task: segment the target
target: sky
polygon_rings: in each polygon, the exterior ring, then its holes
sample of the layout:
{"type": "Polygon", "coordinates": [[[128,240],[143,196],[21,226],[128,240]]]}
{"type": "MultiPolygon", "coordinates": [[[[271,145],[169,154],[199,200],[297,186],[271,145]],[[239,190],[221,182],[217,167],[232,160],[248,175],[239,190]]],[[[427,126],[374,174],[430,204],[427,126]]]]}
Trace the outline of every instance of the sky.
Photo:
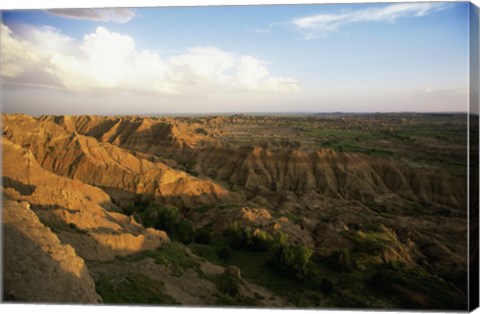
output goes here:
{"type": "Polygon", "coordinates": [[[1,45],[2,110],[7,113],[50,114],[154,114],[253,112],[391,112],[405,111],[428,112],[463,111],[468,110],[468,3],[436,2],[399,3],[233,6],[82,9],[24,10],[2,10],[1,45]]]}

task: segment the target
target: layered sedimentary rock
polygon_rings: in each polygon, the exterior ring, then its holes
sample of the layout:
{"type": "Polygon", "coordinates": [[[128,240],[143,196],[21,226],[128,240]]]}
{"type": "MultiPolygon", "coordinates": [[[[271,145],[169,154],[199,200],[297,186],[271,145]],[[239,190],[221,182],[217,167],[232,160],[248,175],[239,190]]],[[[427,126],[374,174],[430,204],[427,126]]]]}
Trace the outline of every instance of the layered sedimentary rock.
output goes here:
{"type": "Polygon", "coordinates": [[[162,202],[188,207],[206,203],[227,202],[240,201],[241,197],[227,190],[209,179],[194,177],[185,172],[173,169],[160,162],[153,162],[146,159],[138,158],[128,151],[108,143],[102,143],[91,137],[82,135],[75,132],[69,133],[63,128],[49,120],[42,121],[28,116],[18,115],[16,116],[5,116],[3,129],[5,137],[31,151],[42,167],[62,176],[80,180],[88,184],[100,187],[106,191],[118,202],[131,198],[138,194],[148,195],[162,202]]]}
{"type": "Polygon", "coordinates": [[[201,142],[209,142],[212,140],[201,131],[201,125],[197,124],[187,124],[174,119],[164,118],[132,117],[110,117],[88,116],[61,116],[55,117],[47,116],[40,119],[44,121],[52,121],[62,127],[69,132],[77,132],[81,134],[93,137],[100,141],[117,145],[122,147],[150,153],[166,153],[171,149],[191,149],[201,142]]]}
{"type": "MultiPolygon", "coordinates": [[[[298,193],[316,191],[321,195],[338,198],[355,199],[363,202],[394,203],[404,207],[412,203],[431,204],[438,204],[455,207],[462,207],[466,206],[465,181],[461,178],[447,177],[425,169],[417,169],[402,163],[357,153],[341,153],[328,149],[309,151],[298,149],[289,149],[273,150],[259,146],[227,147],[216,142],[214,137],[197,130],[202,130],[202,125],[197,123],[188,124],[174,119],[163,118],[159,119],[132,117],[119,118],[91,116],[44,117],[38,121],[51,122],[68,131],[94,137],[101,142],[114,144],[124,148],[158,157],[173,157],[180,160],[187,159],[195,172],[225,183],[259,193],[271,191],[292,191],[298,193]]],[[[209,126],[215,129],[215,119],[207,119],[209,126]]]]}
{"type": "Polygon", "coordinates": [[[157,248],[163,243],[169,241],[168,236],[163,232],[151,229],[146,229],[140,225],[132,218],[113,211],[115,207],[107,194],[100,189],[81,182],[56,175],[40,167],[32,153],[5,139],[2,139],[3,161],[3,177],[4,195],[9,199],[28,202],[42,221],[55,230],[61,239],[75,248],[80,256],[87,259],[109,260],[119,255],[126,255],[150,249],[157,248]]]}
{"type": "Polygon", "coordinates": [[[259,147],[243,148],[234,152],[227,149],[219,150],[203,150],[196,155],[199,172],[226,182],[232,182],[251,190],[258,191],[292,191],[298,193],[306,193],[310,191],[315,191],[321,195],[336,198],[355,199],[363,202],[396,203],[404,208],[406,200],[420,204],[429,204],[434,203],[457,207],[465,207],[465,182],[460,178],[446,177],[427,170],[416,169],[393,161],[368,156],[363,154],[345,153],[338,153],[330,149],[319,150],[311,153],[298,150],[282,151],[272,151],[259,147]]]}
{"type": "MultiPolygon", "coordinates": [[[[206,231],[213,240],[227,241],[229,228],[235,224],[254,235],[274,237],[281,232],[288,236],[288,245],[307,247],[325,257],[337,250],[346,250],[355,254],[368,254],[354,264],[355,272],[385,264],[401,264],[452,280],[461,288],[466,269],[465,221],[466,191],[464,178],[403,161],[398,158],[382,158],[368,154],[336,151],[314,145],[307,149],[304,144],[286,136],[286,140],[259,145],[260,140],[245,141],[251,134],[244,132],[242,139],[234,143],[219,138],[228,123],[244,124],[245,120],[233,117],[175,118],[73,116],[45,116],[37,118],[24,115],[3,115],[3,189],[8,219],[4,223],[10,251],[17,242],[28,248],[11,255],[8,266],[25,274],[30,264],[32,269],[47,269],[46,274],[65,272],[73,275],[61,280],[52,275],[53,284],[74,286],[76,293],[61,295],[61,290],[54,290],[51,300],[41,292],[35,293],[35,285],[23,292],[12,276],[7,281],[6,298],[15,299],[68,302],[78,293],[85,295],[79,302],[98,302],[87,268],[81,270],[87,262],[95,280],[123,280],[126,274],[138,274],[164,282],[167,293],[182,304],[216,303],[217,288],[198,271],[197,266],[215,271],[204,271],[204,275],[223,275],[224,269],[188,253],[184,259],[196,262],[178,278],[168,256],[161,256],[161,250],[127,257],[134,254],[160,248],[170,240],[166,233],[140,224],[159,227],[160,212],[172,205],[176,206],[178,232],[206,231]],[[32,234],[18,226],[25,219],[32,234]],[[146,267],[140,271],[131,269],[132,265],[146,267]],[[199,294],[192,292],[197,288],[206,290],[199,294]],[[110,271],[116,272],[113,279],[108,277],[110,271]],[[64,267],[68,260],[72,268],[64,267]]],[[[286,305],[285,300],[267,298],[263,304],[286,305]]],[[[258,287],[243,294],[254,299],[258,287]]],[[[43,280],[36,270],[32,280],[43,280]]],[[[259,292],[265,299],[270,293],[259,292]]]]}

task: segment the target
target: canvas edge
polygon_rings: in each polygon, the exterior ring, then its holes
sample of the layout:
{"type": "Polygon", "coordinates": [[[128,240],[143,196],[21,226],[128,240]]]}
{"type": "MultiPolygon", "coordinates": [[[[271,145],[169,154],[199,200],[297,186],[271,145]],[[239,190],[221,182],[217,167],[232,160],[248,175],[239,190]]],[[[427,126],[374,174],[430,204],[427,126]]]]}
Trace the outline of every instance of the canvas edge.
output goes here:
{"type": "Polygon", "coordinates": [[[469,173],[468,180],[468,211],[469,215],[468,220],[468,255],[468,259],[469,263],[468,268],[469,272],[468,281],[468,310],[472,311],[479,306],[479,256],[478,252],[479,242],[479,157],[479,83],[480,79],[479,74],[479,7],[470,2],[469,11],[469,80],[470,90],[469,97],[468,142],[468,169],[469,173]]]}

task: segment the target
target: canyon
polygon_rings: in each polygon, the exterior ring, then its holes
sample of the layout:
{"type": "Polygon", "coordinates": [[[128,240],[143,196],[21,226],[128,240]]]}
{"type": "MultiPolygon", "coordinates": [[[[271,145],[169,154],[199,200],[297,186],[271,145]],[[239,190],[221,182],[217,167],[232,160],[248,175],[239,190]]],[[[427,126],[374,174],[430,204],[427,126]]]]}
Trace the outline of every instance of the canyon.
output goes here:
{"type": "Polygon", "coordinates": [[[275,307],[318,307],[442,309],[465,309],[467,305],[467,127],[466,114],[339,114],[148,116],[31,116],[20,114],[2,114],[2,208],[5,256],[4,271],[4,300],[12,302],[163,304],[275,307]],[[51,294],[41,288],[45,283],[51,288],[51,294]]]}

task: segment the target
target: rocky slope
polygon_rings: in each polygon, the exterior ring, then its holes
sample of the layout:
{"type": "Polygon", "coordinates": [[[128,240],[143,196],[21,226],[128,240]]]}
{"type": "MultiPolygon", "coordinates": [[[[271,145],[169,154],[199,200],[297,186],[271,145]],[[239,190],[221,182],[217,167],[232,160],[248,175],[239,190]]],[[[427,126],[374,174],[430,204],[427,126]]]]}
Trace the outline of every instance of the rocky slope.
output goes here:
{"type": "Polygon", "coordinates": [[[412,203],[423,204],[440,204],[457,208],[465,206],[465,181],[459,178],[448,178],[429,171],[412,168],[392,161],[368,156],[363,154],[345,153],[338,153],[330,149],[320,150],[310,153],[299,150],[279,151],[272,151],[259,147],[246,147],[233,151],[226,149],[209,149],[201,150],[196,156],[197,165],[196,170],[210,177],[242,187],[257,194],[272,192],[291,191],[297,194],[302,194],[313,191],[321,195],[336,198],[349,199],[386,205],[393,204],[404,207],[412,203]]]}
{"type": "MultiPolygon", "coordinates": [[[[112,191],[106,185],[118,187],[114,184],[130,183],[130,179],[161,185],[163,193],[197,193],[205,184],[208,188],[207,202],[211,201],[217,187],[219,196],[224,190],[207,180],[200,180],[180,171],[173,170],[164,165],[137,158],[128,152],[108,144],[100,145],[95,139],[77,134],[65,134],[64,130],[48,123],[38,124],[32,117],[22,116],[14,119],[4,118],[4,136],[1,140],[3,160],[3,209],[4,246],[7,256],[5,262],[4,299],[10,301],[27,301],[65,303],[97,303],[102,301],[90,274],[98,281],[106,275],[111,277],[116,271],[115,265],[122,265],[122,276],[133,271],[136,264],[128,261],[122,262],[119,258],[157,249],[170,242],[168,235],[163,231],[144,227],[136,222],[134,218],[121,214],[109,195],[101,189],[85,182],[96,183],[107,191],[112,191]],[[114,167],[117,172],[123,172],[123,182],[114,176],[115,171],[108,171],[106,166],[114,167]],[[92,171],[81,172],[82,167],[97,171],[97,176],[88,176],[92,171]],[[21,146],[10,141],[7,137],[18,142],[21,146]],[[104,267],[108,270],[107,274],[101,272],[104,267]],[[169,188],[169,181],[173,181],[173,187],[169,188]]],[[[167,286],[167,293],[171,299],[184,304],[202,304],[215,301],[219,292],[214,284],[189,271],[179,278],[165,267],[147,261],[141,265],[142,271],[133,272],[134,276],[153,276],[167,286]]],[[[239,298],[252,298],[254,293],[265,300],[264,305],[282,305],[288,303],[262,288],[238,277],[238,282],[241,286],[239,298]]],[[[225,269],[201,260],[190,253],[189,258],[198,260],[202,267],[202,272],[210,276],[223,276],[225,269]]],[[[202,204],[202,196],[189,200],[194,205],[202,204]]],[[[146,194],[145,190],[135,189],[132,194],[146,194]]],[[[181,201],[181,205],[188,206],[189,202],[181,201]]]]}
{"type": "Polygon", "coordinates": [[[134,150],[157,154],[161,152],[165,153],[172,149],[188,150],[193,148],[198,144],[204,142],[209,142],[212,140],[204,134],[199,124],[187,124],[174,119],[164,118],[132,117],[110,117],[88,116],[63,116],[55,117],[47,116],[40,119],[43,121],[53,121],[69,132],[77,132],[81,134],[93,137],[102,142],[110,143],[119,146],[134,150]]]}
{"type": "MultiPolygon", "coordinates": [[[[314,191],[322,195],[335,198],[354,199],[363,202],[375,203],[379,206],[388,206],[393,203],[397,206],[408,207],[413,203],[422,204],[438,204],[456,208],[466,206],[465,181],[461,178],[446,177],[425,169],[416,169],[405,164],[361,154],[347,153],[339,153],[329,149],[317,150],[312,152],[295,149],[272,150],[258,146],[236,147],[224,147],[202,128],[203,124],[193,123],[189,124],[171,119],[158,119],[131,117],[115,118],[91,116],[78,116],[76,117],[43,117],[42,121],[52,121],[68,131],[94,137],[101,142],[110,143],[135,151],[141,152],[158,157],[173,157],[178,160],[189,160],[189,166],[194,172],[224,183],[236,189],[245,189],[255,195],[264,194],[269,196],[269,192],[292,191],[299,194],[314,191]]],[[[207,126],[214,130],[216,120],[208,120],[207,126]]]]}
{"type": "Polygon", "coordinates": [[[4,137],[30,150],[43,168],[47,169],[59,175],[80,180],[88,184],[100,187],[105,191],[118,203],[132,198],[138,194],[146,195],[155,199],[159,202],[174,204],[178,206],[192,207],[200,204],[222,202],[231,202],[240,201],[241,197],[225,189],[211,180],[194,177],[184,172],[173,169],[160,162],[154,162],[137,157],[128,151],[111,144],[98,142],[95,138],[81,135],[75,132],[71,133],[52,122],[46,119],[42,120],[22,115],[5,116],[3,123],[4,137]]]}
{"type": "Polygon", "coordinates": [[[28,202],[20,202],[8,200],[3,200],[2,208],[3,226],[3,285],[5,301],[28,301],[52,303],[98,303],[102,301],[100,296],[96,293],[94,282],[83,259],[78,256],[72,246],[63,244],[55,234],[49,228],[42,224],[36,215],[31,209],[28,202]]]}
{"type": "MultiPolygon", "coordinates": [[[[419,307],[445,307],[444,299],[451,299],[456,308],[465,301],[466,255],[465,228],[466,186],[462,176],[455,176],[413,164],[361,153],[345,152],[311,146],[307,149],[299,142],[288,138],[273,145],[225,141],[225,125],[236,122],[245,128],[243,119],[206,117],[196,119],[130,117],[52,116],[2,115],[3,187],[4,209],[15,213],[4,224],[10,250],[16,242],[27,242],[20,233],[29,233],[18,226],[23,216],[32,226],[31,241],[38,237],[50,241],[24,246],[29,249],[12,255],[8,263],[22,274],[29,265],[18,262],[21,257],[31,261],[39,254],[53,273],[70,259],[75,277],[66,276],[85,297],[78,302],[99,302],[96,291],[109,302],[127,302],[132,294],[143,303],[224,304],[276,306],[330,306],[358,304],[357,293],[367,300],[365,304],[376,307],[393,307],[411,303],[419,307]],[[375,287],[386,278],[398,278],[391,290],[403,297],[390,297],[379,294],[375,287]],[[308,263],[313,282],[302,282],[304,274],[298,268],[302,261],[308,263]],[[406,292],[416,279],[422,283],[417,298],[406,292]],[[433,295],[423,288],[437,284],[439,295],[433,295]],[[294,296],[282,286],[285,281],[295,287],[294,296]],[[57,247],[52,253],[48,248],[50,242],[57,247]],[[236,236],[241,248],[232,246],[236,236]],[[242,269],[229,267],[230,262],[242,269]],[[59,261],[59,266],[46,260],[59,261]],[[134,294],[139,288],[144,294],[134,294]],[[92,288],[92,276],[96,283],[92,288]]],[[[51,301],[46,295],[18,286],[10,276],[5,297],[15,299],[68,302],[73,295],[56,295],[51,301]]]]}
{"type": "Polygon", "coordinates": [[[79,255],[86,259],[103,260],[113,259],[118,255],[125,255],[159,247],[163,243],[168,241],[168,236],[163,232],[152,229],[146,229],[130,217],[109,210],[115,209],[108,195],[101,190],[77,180],[72,180],[54,174],[40,167],[32,153],[2,138],[3,162],[2,160],[4,195],[9,199],[28,202],[42,221],[55,230],[62,241],[71,245],[75,248],[79,255]]]}

